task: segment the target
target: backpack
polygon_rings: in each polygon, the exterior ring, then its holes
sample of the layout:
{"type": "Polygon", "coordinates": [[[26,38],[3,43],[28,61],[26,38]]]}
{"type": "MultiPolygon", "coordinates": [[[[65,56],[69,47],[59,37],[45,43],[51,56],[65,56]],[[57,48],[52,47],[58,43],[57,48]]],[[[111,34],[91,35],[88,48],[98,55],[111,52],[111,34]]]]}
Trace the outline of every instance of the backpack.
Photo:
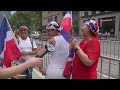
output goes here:
{"type": "MultiPolygon", "coordinates": [[[[32,44],[32,50],[33,48],[33,40],[34,39],[30,38],[31,46],[32,44]]],[[[19,46],[20,41],[18,37],[17,40],[19,46]]]]}

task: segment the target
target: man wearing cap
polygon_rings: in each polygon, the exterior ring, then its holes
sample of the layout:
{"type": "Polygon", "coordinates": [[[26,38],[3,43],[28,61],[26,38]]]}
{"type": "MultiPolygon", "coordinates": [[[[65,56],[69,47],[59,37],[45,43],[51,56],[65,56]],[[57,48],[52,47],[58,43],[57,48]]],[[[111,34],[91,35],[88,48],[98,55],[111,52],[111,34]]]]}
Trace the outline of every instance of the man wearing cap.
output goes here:
{"type": "Polygon", "coordinates": [[[44,47],[46,48],[42,48],[38,54],[40,58],[41,57],[45,54],[43,53],[49,52],[50,56],[49,60],[50,64],[49,62],[46,72],[45,78],[48,79],[65,79],[64,75],[63,77],[63,73],[66,63],[67,59],[69,55],[69,43],[64,39],[59,30],[59,26],[58,23],[54,22],[56,21],[50,21],[52,22],[48,23],[46,27],[48,35],[52,38],[48,39],[46,46],[44,47]]]}
{"type": "Polygon", "coordinates": [[[80,43],[80,45],[74,37],[72,38],[71,42],[71,46],[74,48],[75,52],[75,57],[73,61],[72,79],[97,79],[97,73],[96,69],[98,64],[98,60],[100,56],[100,44],[98,40],[97,35],[99,28],[98,24],[94,21],[94,20],[88,19],[84,24],[81,29],[82,33],[81,33],[83,37],[83,39],[80,43]]]}

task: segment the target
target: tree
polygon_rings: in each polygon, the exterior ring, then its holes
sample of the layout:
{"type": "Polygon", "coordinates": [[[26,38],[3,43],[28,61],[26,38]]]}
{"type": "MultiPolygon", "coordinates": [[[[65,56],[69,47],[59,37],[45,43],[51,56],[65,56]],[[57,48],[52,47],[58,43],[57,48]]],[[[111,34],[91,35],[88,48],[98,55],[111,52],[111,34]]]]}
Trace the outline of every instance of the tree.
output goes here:
{"type": "Polygon", "coordinates": [[[10,22],[11,26],[14,26],[18,28],[22,25],[26,25],[29,29],[36,30],[41,30],[42,22],[41,24],[42,20],[42,11],[17,11],[17,12],[8,18],[9,22],[10,22]]]}

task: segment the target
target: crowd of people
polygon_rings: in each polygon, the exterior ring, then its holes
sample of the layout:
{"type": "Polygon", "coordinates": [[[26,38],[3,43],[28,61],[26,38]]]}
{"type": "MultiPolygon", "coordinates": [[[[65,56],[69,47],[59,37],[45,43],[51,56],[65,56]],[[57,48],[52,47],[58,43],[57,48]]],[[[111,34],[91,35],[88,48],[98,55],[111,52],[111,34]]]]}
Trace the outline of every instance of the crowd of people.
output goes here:
{"type": "Polygon", "coordinates": [[[38,67],[41,73],[45,75],[45,79],[66,79],[63,75],[63,71],[64,71],[69,53],[70,47],[74,50],[74,54],[75,54],[71,65],[72,67],[71,76],[72,74],[71,79],[97,79],[97,73],[96,69],[98,64],[98,60],[100,56],[100,44],[98,40],[97,35],[99,27],[97,23],[94,20],[88,19],[83,25],[81,29],[82,33],[80,34],[83,36],[83,40],[79,43],[74,37],[71,38],[71,42],[69,43],[64,39],[60,32],[59,28],[60,28],[59,24],[54,21],[51,22],[47,24],[46,28],[47,32],[50,37],[50,39],[48,39],[46,44],[44,48],[38,49],[36,44],[34,40],[28,36],[28,27],[24,26],[21,26],[18,30],[14,32],[16,38],[19,46],[22,51],[22,55],[21,64],[4,69],[0,70],[0,78],[6,78],[32,79],[32,73],[33,67],[38,67]],[[46,71],[44,71],[42,57],[47,53],[51,54],[50,55],[50,59],[49,60],[50,62],[48,66],[46,71]],[[35,54],[38,57],[34,57],[35,54]]]}

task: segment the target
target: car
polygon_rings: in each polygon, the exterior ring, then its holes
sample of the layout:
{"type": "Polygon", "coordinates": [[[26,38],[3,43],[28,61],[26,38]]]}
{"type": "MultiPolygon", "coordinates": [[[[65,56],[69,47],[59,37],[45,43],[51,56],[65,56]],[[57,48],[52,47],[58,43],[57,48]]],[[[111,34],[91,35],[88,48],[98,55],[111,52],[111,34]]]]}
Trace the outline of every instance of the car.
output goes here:
{"type": "Polygon", "coordinates": [[[33,32],[30,36],[33,38],[38,39],[40,35],[38,32],[33,32]]]}

